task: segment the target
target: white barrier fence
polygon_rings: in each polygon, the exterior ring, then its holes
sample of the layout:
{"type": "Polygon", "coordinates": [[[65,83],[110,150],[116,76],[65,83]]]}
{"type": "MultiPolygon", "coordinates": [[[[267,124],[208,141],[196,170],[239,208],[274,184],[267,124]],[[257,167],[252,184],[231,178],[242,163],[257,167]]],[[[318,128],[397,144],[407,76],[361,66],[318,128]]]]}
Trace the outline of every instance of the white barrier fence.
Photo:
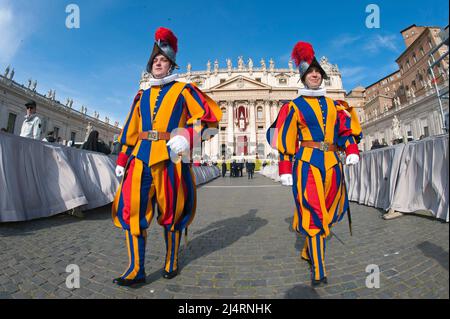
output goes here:
{"type": "Polygon", "coordinates": [[[278,165],[272,165],[266,165],[258,172],[264,176],[269,178],[275,181],[275,182],[279,182],[280,180],[279,174],[278,165]]]}
{"type": "MultiPolygon", "coordinates": [[[[419,211],[430,211],[434,217],[449,222],[449,188],[448,184],[449,174],[449,151],[448,146],[449,140],[448,135],[430,137],[422,140],[378,149],[361,153],[361,159],[358,165],[350,166],[344,166],[345,177],[349,196],[349,200],[365,205],[388,210],[393,210],[403,213],[413,213],[419,211]]],[[[268,165],[262,169],[261,174],[278,182],[278,165],[268,165]]]]}
{"type": "MultiPolygon", "coordinates": [[[[115,157],[102,154],[24,138],[9,134],[0,132],[0,222],[9,222],[22,221],[52,216],[79,207],[83,210],[88,210],[106,205],[112,202],[120,181],[115,175],[115,157]]],[[[193,167],[198,185],[203,184],[219,176],[219,169],[215,167],[193,167]]]]}
{"type": "Polygon", "coordinates": [[[449,170],[449,162],[448,135],[430,137],[420,141],[416,141],[366,152],[362,153],[360,163],[352,167],[346,166],[345,173],[350,200],[366,205],[387,210],[391,209],[403,213],[413,213],[419,211],[429,211],[435,217],[449,222],[449,190],[448,186],[449,170]]]}

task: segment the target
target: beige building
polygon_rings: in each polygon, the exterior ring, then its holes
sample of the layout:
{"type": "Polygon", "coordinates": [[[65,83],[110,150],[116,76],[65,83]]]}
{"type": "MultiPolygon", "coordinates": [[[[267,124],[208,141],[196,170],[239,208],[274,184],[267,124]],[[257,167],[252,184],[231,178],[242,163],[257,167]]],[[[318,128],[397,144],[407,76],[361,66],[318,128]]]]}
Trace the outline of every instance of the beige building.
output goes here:
{"type": "MultiPolygon", "coordinates": [[[[216,160],[224,156],[228,158],[232,156],[253,156],[257,154],[259,158],[265,158],[276,155],[266,141],[266,132],[269,126],[274,122],[281,107],[284,103],[297,97],[299,89],[302,85],[299,76],[298,70],[294,68],[293,63],[289,62],[287,68],[276,68],[272,58],[266,66],[266,61],[262,59],[257,68],[251,58],[244,62],[243,57],[238,57],[237,66],[233,66],[232,60],[227,59],[225,68],[221,69],[217,60],[212,64],[209,60],[204,71],[192,71],[191,65],[187,65],[187,73],[181,75],[180,81],[194,82],[206,93],[219,104],[223,113],[218,134],[204,144],[203,155],[206,159],[216,160]]],[[[324,56],[319,62],[330,77],[324,84],[330,97],[336,99],[344,99],[345,95],[340,72],[337,66],[331,64],[324,56]]],[[[148,74],[144,73],[141,80],[141,89],[149,88],[148,79],[148,74]]]]}
{"type": "Polygon", "coordinates": [[[65,105],[56,100],[56,95],[54,91],[50,92],[46,95],[42,95],[36,91],[37,82],[31,83],[30,80],[27,87],[13,81],[14,73],[8,68],[3,75],[0,75],[0,128],[6,128],[8,132],[19,136],[26,111],[24,104],[30,100],[34,100],[37,105],[37,115],[40,117],[42,125],[42,132],[41,139],[45,137],[49,131],[54,131],[56,137],[60,137],[65,145],[69,141],[73,141],[77,143],[81,143],[85,141],[89,132],[94,129],[99,131],[99,138],[103,140],[106,144],[111,146],[113,141],[113,136],[120,133],[119,123],[110,124],[108,117],[101,121],[100,116],[96,111],[93,117],[87,114],[88,109],[83,106],[81,112],[73,108],[73,101],[67,100],[65,105]]]}
{"type": "Polygon", "coordinates": [[[394,98],[396,97],[401,86],[401,76],[399,70],[390,74],[382,79],[371,85],[367,87],[365,93],[366,97],[363,107],[365,115],[365,118],[370,119],[375,117],[391,109],[394,105],[394,98]]]}
{"type": "MultiPolygon", "coordinates": [[[[440,35],[441,28],[435,27],[419,27],[413,25],[401,31],[406,45],[406,49],[396,61],[399,67],[401,76],[401,86],[400,90],[397,94],[400,98],[401,102],[407,101],[419,96],[425,95],[427,90],[432,87],[433,81],[431,73],[428,63],[430,51],[442,42],[440,35]]],[[[448,79],[448,64],[449,62],[448,57],[441,61],[438,65],[434,67],[434,73],[439,86],[448,79]]],[[[433,55],[437,59],[445,54],[448,50],[448,46],[443,46],[433,55]]]]}
{"type": "Polygon", "coordinates": [[[365,103],[366,98],[365,97],[366,88],[362,87],[363,86],[358,86],[352,90],[346,95],[345,99],[349,104],[351,106],[355,108],[357,112],[359,119],[360,123],[364,122],[365,118],[365,113],[364,115],[363,107],[365,103]]]}
{"type": "MultiPolygon", "coordinates": [[[[441,43],[441,29],[436,27],[425,27],[413,25],[401,31],[406,47],[405,51],[396,59],[399,69],[366,88],[364,95],[364,100],[362,120],[363,135],[362,146],[363,150],[369,150],[374,140],[391,145],[393,141],[399,138],[407,139],[408,137],[415,139],[444,133],[441,113],[435,87],[435,82],[441,92],[447,92],[447,99],[442,99],[444,116],[448,124],[448,55],[440,61],[439,65],[433,68],[435,79],[433,79],[428,63],[430,58],[429,53],[441,43]]],[[[444,45],[433,55],[436,60],[444,56],[448,49],[448,45],[444,45]]]]}

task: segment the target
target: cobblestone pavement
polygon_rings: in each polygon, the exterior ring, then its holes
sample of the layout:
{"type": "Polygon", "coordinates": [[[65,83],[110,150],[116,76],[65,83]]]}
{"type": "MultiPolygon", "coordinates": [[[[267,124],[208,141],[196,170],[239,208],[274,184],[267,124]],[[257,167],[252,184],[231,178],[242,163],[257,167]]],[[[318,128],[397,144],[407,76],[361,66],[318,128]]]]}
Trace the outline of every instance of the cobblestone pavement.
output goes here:
{"type": "Polygon", "coordinates": [[[122,273],[128,263],[123,232],[112,225],[109,205],[86,213],[83,219],[62,215],[29,222],[0,224],[0,298],[449,298],[449,224],[420,216],[408,215],[388,222],[381,218],[382,212],[373,208],[352,204],[353,236],[350,237],[346,218],[333,229],[335,235],[328,242],[326,259],[329,281],[328,285],[312,290],[308,265],[298,257],[304,240],[289,229],[294,207],[290,189],[283,187],[256,173],[254,181],[243,178],[220,178],[198,189],[198,208],[196,217],[189,230],[189,243],[186,249],[183,240],[180,254],[181,272],[179,276],[171,280],[161,278],[165,247],[161,228],[154,219],[149,232],[146,261],[147,283],[135,288],[117,287],[111,280],[122,273]],[[79,265],[81,274],[81,287],[77,289],[66,289],[66,267],[70,264],[79,265]],[[379,288],[366,288],[366,267],[371,264],[378,265],[381,271],[379,288]]]}

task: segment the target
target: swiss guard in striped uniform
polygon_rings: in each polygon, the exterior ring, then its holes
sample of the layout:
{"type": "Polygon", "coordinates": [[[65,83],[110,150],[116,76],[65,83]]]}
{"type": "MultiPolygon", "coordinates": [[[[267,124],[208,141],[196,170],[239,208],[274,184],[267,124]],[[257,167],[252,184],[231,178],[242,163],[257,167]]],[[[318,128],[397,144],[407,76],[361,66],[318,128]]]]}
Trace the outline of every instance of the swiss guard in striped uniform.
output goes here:
{"type": "Polygon", "coordinates": [[[300,96],[282,106],[276,120],[267,133],[268,143],[280,152],[279,171],[281,183],[286,186],[292,186],[296,209],[293,220],[293,228],[298,232],[307,236],[301,255],[302,259],[308,261],[311,267],[311,278],[313,286],[327,283],[327,274],[325,264],[325,251],[326,239],[330,234],[330,229],[343,218],[349,206],[343,172],[343,166],[337,153],[338,149],[345,150],[346,156],[346,165],[352,165],[359,162],[359,153],[357,145],[362,137],[360,124],[356,112],[343,101],[335,101],[325,96],[327,91],[321,87],[323,80],[328,78],[327,74],[317,61],[312,46],[308,43],[300,42],[293,48],[292,57],[299,69],[300,76],[305,88],[299,91],[300,96]]]}
{"type": "Polygon", "coordinates": [[[154,215],[157,215],[157,221],[164,229],[164,237],[167,249],[163,274],[163,278],[170,279],[178,275],[178,253],[183,230],[187,228],[194,218],[196,207],[196,187],[195,178],[189,161],[181,160],[180,155],[187,155],[192,149],[194,137],[206,128],[216,128],[222,116],[220,109],[216,103],[194,85],[176,81],[177,75],[172,73],[176,67],[177,39],[170,29],[160,28],[156,31],[154,46],[146,70],[151,76],[149,89],[139,91],[135,97],[118,141],[123,145],[117,161],[116,173],[118,177],[124,176],[113,202],[112,212],[114,224],[125,230],[129,259],[129,266],[122,275],[114,280],[117,285],[126,286],[145,282],[145,255],[147,231],[154,215]]]}

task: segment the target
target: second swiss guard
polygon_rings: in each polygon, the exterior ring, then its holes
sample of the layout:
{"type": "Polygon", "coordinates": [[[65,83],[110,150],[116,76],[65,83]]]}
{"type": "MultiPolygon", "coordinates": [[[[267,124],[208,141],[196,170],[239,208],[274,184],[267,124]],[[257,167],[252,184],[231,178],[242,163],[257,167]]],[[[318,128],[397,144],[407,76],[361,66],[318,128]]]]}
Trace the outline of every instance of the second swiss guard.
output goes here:
{"type": "Polygon", "coordinates": [[[163,278],[170,279],[178,275],[178,256],[182,232],[192,223],[196,209],[196,183],[190,162],[183,161],[180,157],[192,151],[194,137],[206,128],[217,128],[222,115],[219,107],[212,99],[198,89],[195,85],[177,81],[177,75],[172,72],[177,68],[176,57],[178,46],[177,38],[171,30],[164,28],[158,28],[155,34],[155,42],[147,66],[147,71],[150,76],[150,88],[138,92],[134,100],[118,140],[123,145],[117,161],[116,175],[123,178],[113,202],[112,212],[114,224],[125,231],[126,242],[129,258],[129,264],[124,273],[112,282],[122,286],[127,286],[145,282],[145,257],[147,230],[155,214],[158,224],[164,228],[164,237],[166,245],[166,254],[163,273],[163,278]],[[180,133],[172,133],[181,128],[180,133]]]}
{"type": "Polygon", "coordinates": [[[279,172],[282,185],[291,186],[296,207],[292,227],[299,233],[306,235],[306,240],[300,257],[310,263],[312,287],[328,283],[325,261],[326,240],[330,235],[330,229],[341,220],[349,209],[349,204],[343,171],[343,165],[338,154],[339,150],[346,151],[346,165],[353,165],[359,162],[358,144],[362,136],[360,124],[355,110],[342,101],[336,101],[326,96],[326,90],[322,85],[324,79],[328,79],[328,75],[318,62],[311,44],[304,42],[298,42],[293,49],[292,58],[296,63],[304,88],[299,90],[300,96],[282,106],[276,120],[267,133],[267,138],[270,145],[279,151],[279,172]]]}

